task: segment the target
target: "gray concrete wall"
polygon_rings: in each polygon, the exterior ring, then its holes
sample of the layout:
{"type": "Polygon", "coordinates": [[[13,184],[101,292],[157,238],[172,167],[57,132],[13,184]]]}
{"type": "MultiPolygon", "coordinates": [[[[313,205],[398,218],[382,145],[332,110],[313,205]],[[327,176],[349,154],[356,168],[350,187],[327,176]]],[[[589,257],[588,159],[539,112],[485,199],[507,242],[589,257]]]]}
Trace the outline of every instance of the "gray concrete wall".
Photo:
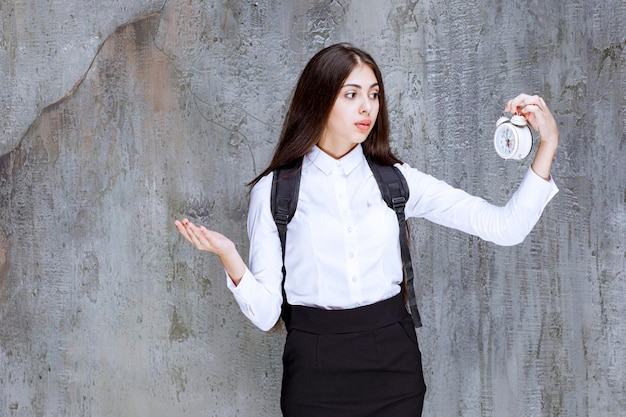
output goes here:
{"type": "Polygon", "coordinates": [[[217,258],[194,251],[173,229],[172,219],[185,214],[232,237],[246,255],[246,183],[265,166],[276,141],[291,88],[307,59],[324,45],[348,40],[370,51],[382,66],[389,95],[394,147],[404,160],[453,184],[495,202],[504,202],[521,178],[529,162],[505,162],[496,156],[490,144],[495,122],[507,99],[520,92],[541,93],[553,110],[561,130],[561,143],[553,173],[561,189],[528,239],[517,247],[503,248],[421,221],[412,222],[418,296],[425,325],[419,332],[428,387],[425,416],[626,416],[626,156],[624,126],[626,122],[626,2],[585,0],[535,2],[370,0],[364,1],[119,1],[0,0],[0,416],[277,416],[284,332],[262,333],[247,322],[229,294],[217,258]]]}

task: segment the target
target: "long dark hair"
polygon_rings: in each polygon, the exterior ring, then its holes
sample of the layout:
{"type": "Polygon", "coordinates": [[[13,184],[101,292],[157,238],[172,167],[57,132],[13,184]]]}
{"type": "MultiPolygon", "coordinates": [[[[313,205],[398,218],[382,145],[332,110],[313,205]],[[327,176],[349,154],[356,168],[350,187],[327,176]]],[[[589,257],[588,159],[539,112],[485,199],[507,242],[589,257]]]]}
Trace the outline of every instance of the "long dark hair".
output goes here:
{"type": "Polygon", "coordinates": [[[391,151],[389,139],[389,122],[382,76],[378,66],[370,54],[347,43],[339,43],[325,48],[312,57],[301,74],[292,97],[290,106],[285,118],[281,134],[272,159],[268,167],[248,185],[253,186],[263,177],[277,168],[291,165],[307,154],[320,139],[335,101],[343,84],[353,69],[360,64],[365,64],[373,70],[379,85],[379,113],[375,124],[367,138],[362,145],[364,154],[374,161],[386,164],[401,162],[391,151]]]}

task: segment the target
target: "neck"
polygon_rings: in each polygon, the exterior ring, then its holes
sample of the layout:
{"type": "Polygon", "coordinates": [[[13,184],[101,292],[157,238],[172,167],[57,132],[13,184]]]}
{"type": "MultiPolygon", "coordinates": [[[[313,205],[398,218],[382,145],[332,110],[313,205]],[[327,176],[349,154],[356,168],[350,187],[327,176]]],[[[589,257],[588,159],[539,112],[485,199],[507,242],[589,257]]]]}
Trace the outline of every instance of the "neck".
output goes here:
{"type": "Polygon", "coordinates": [[[344,148],[338,149],[327,146],[320,141],[317,145],[323,152],[335,159],[340,159],[349,153],[359,145],[355,144],[348,148],[344,148]]]}

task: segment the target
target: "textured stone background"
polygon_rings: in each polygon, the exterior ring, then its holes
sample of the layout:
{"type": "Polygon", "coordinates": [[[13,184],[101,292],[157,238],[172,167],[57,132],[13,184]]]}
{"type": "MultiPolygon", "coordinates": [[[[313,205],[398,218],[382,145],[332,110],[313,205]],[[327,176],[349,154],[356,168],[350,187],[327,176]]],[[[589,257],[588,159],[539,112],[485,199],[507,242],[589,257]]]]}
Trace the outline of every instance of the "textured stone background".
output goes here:
{"type": "Polygon", "coordinates": [[[0,416],[277,416],[283,332],[262,333],[247,322],[229,294],[217,258],[196,252],[176,234],[172,219],[185,214],[232,237],[246,255],[246,183],[268,163],[295,79],[310,56],[327,44],[348,40],[370,51],[382,65],[389,94],[395,150],[405,161],[449,182],[497,203],[506,201],[529,164],[499,160],[490,145],[495,122],[507,100],[519,92],[542,93],[560,124],[562,142],[553,172],[561,190],[524,244],[506,249],[419,220],[412,223],[419,300],[425,325],[419,332],[427,382],[426,416],[626,416],[626,158],[624,129],[626,122],[626,1],[558,0],[505,3],[492,0],[232,1],[0,0],[0,416]]]}

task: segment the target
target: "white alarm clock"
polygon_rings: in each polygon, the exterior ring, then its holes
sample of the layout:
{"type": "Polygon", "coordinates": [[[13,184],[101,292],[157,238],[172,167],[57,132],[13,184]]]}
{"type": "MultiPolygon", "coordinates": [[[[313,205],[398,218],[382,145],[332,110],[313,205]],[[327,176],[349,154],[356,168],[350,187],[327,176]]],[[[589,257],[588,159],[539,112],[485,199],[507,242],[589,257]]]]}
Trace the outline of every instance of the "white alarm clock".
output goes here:
{"type": "Polygon", "coordinates": [[[502,117],[497,121],[494,137],[494,146],[496,151],[499,156],[505,159],[516,159],[520,160],[526,158],[530,152],[532,147],[532,135],[530,129],[524,116],[517,114],[510,118],[502,117]]]}

